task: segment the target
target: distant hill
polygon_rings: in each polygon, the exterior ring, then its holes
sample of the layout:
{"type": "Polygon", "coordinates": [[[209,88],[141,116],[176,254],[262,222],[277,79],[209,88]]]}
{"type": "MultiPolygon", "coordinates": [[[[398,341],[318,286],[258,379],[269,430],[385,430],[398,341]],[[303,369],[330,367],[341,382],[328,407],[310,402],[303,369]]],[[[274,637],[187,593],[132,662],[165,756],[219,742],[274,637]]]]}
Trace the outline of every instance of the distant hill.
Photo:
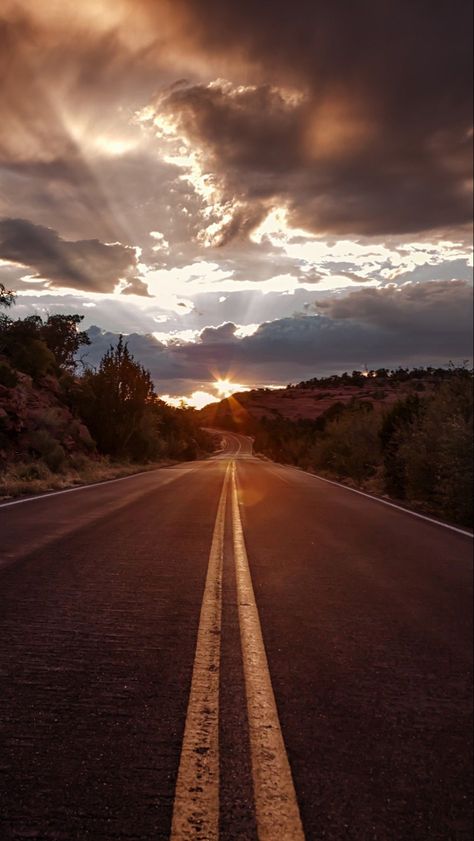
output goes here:
{"type": "Polygon", "coordinates": [[[252,435],[256,454],[285,463],[409,504],[415,509],[465,525],[472,524],[473,474],[473,409],[472,372],[463,367],[448,366],[444,368],[403,369],[360,372],[310,380],[275,390],[262,389],[235,394],[217,404],[208,405],[199,414],[204,425],[230,429],[252,435]]]}
{"type": "Polygon", "coordinates": [[[447,369],[400,369],[389,371],[382,369],[377,372],[356,372],[324,378],[316,378],[278,389],[256,389],[244,392],[238,392],[218,403],[210,404],[199,411],[202,422],[209,426],[223,427],[232,426],[236,428],[246,426],[263,418],[274,419],[281,418],[296,422],[302,420],[315,420],[324,414],[336,404],[346,405],[358,401],[369,401],[374,407],[387,408],[411,394],[428,395],[448,374],[447,369]]]}

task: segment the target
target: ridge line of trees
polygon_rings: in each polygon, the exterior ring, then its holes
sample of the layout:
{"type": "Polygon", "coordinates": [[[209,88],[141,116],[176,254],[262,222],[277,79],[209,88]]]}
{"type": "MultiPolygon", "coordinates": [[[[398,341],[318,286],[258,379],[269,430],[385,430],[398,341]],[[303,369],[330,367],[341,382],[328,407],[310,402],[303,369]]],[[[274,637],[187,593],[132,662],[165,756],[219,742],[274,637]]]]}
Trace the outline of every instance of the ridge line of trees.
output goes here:
{"type": "Polygon", "coordinates": [[[314,377],[296,384],[288,384],[287,389],[304,389],[318,387],[329,388],[343,386],[353,386],[357,387],[372,386],[376,380],[378,385],[386,382],[391,384],[404,383],[415,380],[432,380],[436,381],[451,376],[453,370],[461,373],[467,371],[468,360],[464,360],[462,366],[457,366],[451,361],[445,367],[421,366],[410,368],[400,366],[394,369],[382,368],[362,371],[353,369],[352,373],[346,372],[325,377],[314,377]]]}
{"type": "MultiPolygon", "coordinates": [[[[77,373],[77,359],[81,348],[91,344],[87,333],[79,329],[84,316],[75,314],[51,315],[44,320],[37,315],[12,320],[6,312],[15,301],[14,294],[0,284],[0,334],[0,410],[3,393],[8,396],[14,389],[22,387],[22,375],[30,376],[33,387],[53,394],[71,415],[88,428],[96,453],[116,459],[139,462],[154,461],[164,458],[190,460],[213,449],[212,439],[200,429],[195,409],[169,407],[156,394],[150,373],[131,354],[123,337],[106,352],[96,369],[83,366],[80,377],[77,373]]],[[[31,458],[43,456],[45,451],[57,453],[50,461],[55,469],[61,469],[67,458],[61,443],[54,439],[54,424],[51,418],[51,410],[45,410],[44,428],[41,427],[41,416],[37,418],[38,426],[30,436],[16,430],[7,410],[0,411],[0,449],[10,453],[26,447],[31,458]]],[[[10,405],[4,396],[4,407],[10,405]]]]}
{"type": "MultiPolygon", "coordinates": [[[[335,398],[327,410],[314,419],[291,420],[281,415],[256,418],[246,411],[244,402],[240,411],[228,412],[224,403],[215,413],[214,424],[253,436],[255,451],[276,461],[290,464],[362,487],[376,494],[386,495],[442,518],[468,526],[473,524],[473,372],[466,367],[450,364],[444,368],[397,369],[389,375],[397,384],[394,392],[400,398],[389,404],[384,404],[390,388],[361,391],[346,402],[335,398]]],[[[360,374],[365,385],[373,379],[356,372],[327,378],[314,378],[291,388],[340,388],[357,384],[360,374]]],[[[389,378],[384,375],[381,379],[388,383],[389,378]]]]}

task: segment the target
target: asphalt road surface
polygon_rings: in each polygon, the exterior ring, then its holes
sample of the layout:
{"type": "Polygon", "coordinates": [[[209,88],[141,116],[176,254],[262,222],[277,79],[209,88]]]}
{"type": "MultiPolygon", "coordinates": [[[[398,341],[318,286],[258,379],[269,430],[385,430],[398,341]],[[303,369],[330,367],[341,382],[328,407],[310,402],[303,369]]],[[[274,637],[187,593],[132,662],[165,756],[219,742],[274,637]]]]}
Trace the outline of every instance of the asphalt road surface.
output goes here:
{"type": "Polygon", "coordinates": [[[48,841],[188,841],[272,841],[471,839],[471,536],[294,469],[253,458],[250,440],[226,433],[216,457],[99,485],[0,506],[0,838],[48,841]]]}

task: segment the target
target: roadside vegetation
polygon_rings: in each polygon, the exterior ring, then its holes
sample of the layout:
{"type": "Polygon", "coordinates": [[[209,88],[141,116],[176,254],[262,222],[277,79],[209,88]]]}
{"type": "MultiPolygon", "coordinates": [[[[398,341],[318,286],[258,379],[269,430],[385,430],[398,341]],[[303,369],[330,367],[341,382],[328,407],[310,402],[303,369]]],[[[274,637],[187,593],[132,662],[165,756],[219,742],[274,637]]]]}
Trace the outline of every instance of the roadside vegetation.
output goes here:
{"type": "Polygon", "coordinates": [[[97,481],[123,475],[160,464],[195,459],[213,450],[212,438],[202,431],[195,410],[169,407],[156,395],[150,375],[133,357],[123,339],[105,354],[96,370],[82,366],[80,375],[77,361],[90,339],[80,328],[82,315],[53,315],[44,320],[38,316],[11,319],[8,312],[15,297],[0,283],[0,497],[66,487],[79,483],[97,481]]]}
{"type": "Polygon", "coordinates": [[[0,497],[57,488],[114,477],[166,463],[195,459],[213,450],[213,440],[200,427],[203,423],[253,435],[256,453],[407,503],[415,508],[463,525],[472,525],[473,473],[473,407],[472,372],[465,367],[378,370],[311,379],[283,390],[286,396],[315,388],[315,401],[334,394],[333,402],[316,418],[290,419],[272,409],[272,416],[254,417],[233,397],[199,413],[192,409],[170,407],[157,397],[149,372],[134,359],[123,339],[109,349],[95,370],[78,364],[82,350],[90,343],[87,334],[80,329],[83,316],[73,314],[11,319],[8,312],[15,299],[0,283],[0,497]],[[387,403],[382,402],[393,387],[401,399],[387,403]],[[345,388],[358,396],[339,399],[345,388]]]}
{"type": "Polygon", "coordinates": [[[407,369],[351,374],[311,380],[288,388],[295,389],[316,386],[340,391],[343,384],[352,387],[365,382],[372,395],[375,384],[388,388],[392,380],[409,385],[403,397],[387,406],[381,405],[374,400],[357,398],[345,403],[337,400],[316,419],[291,420],[282,416],[255,418],[248,414],[222,412],[216,418],[216,424],[252,435],[256,452],[282,463],[290,464],[408,504],[412,507],[459,524],[470,526],[473,520],[473,410],[472,370],[451,365],[445,368],[407,369]]]}

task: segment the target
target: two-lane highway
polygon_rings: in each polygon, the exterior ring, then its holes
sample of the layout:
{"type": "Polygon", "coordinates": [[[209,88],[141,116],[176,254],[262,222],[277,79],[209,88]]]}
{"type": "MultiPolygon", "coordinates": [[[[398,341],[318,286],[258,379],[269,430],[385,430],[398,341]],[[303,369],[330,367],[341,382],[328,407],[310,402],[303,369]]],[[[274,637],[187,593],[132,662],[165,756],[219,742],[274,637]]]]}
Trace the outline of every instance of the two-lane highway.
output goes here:
{"type": "Polygon", "coordinates": [[[218,434],[220,446],[214,458],[229,460],[229,458],[236,459],[246,459],[253,458],[253,440],[250,436],[245,436],[224,430],[218,432],[212,429],[206,430],[212,434],[218,434]]]}
{"type": "Polygon", "coordinates": [[[104,484],[0,506],[0,838],[51,841],[161,840],[292,841],[327,839],[469,839],[471,835],[471,536],[298,471],[253,458],[250,439],[222,432],[222,450],[213,458],[104,484]]]}

